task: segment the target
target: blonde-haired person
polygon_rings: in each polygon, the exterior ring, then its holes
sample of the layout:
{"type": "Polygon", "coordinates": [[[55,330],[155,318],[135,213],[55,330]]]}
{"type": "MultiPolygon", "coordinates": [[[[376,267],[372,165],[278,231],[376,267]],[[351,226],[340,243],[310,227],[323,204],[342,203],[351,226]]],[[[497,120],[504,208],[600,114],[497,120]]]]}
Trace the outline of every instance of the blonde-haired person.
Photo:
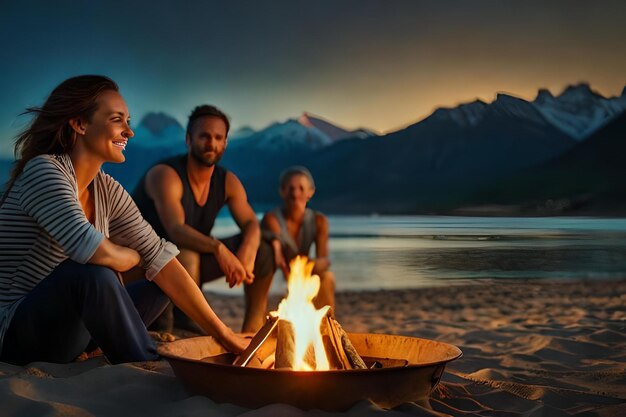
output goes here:
{"type": "Polygon", "coordinates": [[[294,166],[287,169],[279,176],[279,193],[283,201],[283,206],[274,209],[265,214],[262,223],[265,238],[271,240],[276,267],[282,270],[286,279],[289,275],[289,262],[298,255],[308,256],[315,264],[313,273],[319,275],[321,284],[318,296],[313,300],[317,309],[329,304],[334,311],[335,305],[335,276],[330,270],[329,250],[328,245],[329,232],[328,219],[321,213],[306,207],[315,192],[315,182],[309,170],[300,166],[294,166]],[[315,243],[315,256],[310,256],[311,248],[315,243]]]}

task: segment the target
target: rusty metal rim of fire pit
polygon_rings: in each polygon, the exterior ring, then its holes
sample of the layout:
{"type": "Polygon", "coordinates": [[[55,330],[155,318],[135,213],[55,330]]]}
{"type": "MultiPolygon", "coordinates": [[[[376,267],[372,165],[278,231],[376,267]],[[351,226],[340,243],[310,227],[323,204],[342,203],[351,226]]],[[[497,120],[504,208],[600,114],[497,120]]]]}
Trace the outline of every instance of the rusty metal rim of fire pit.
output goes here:
{"type": "Polygon", "coordinates": [[[161,356],[172,359],[186,362],[207,364],[213,366],[231,369],[240,369],[252,372],[287,372],[293,374],[309,375],[317,373],[330,374],[337,373],[343,375],[347,373],[379,372],[394,371],[401,369],[419,368],[439,365],[448,363],[461,357],[463,353],[460,353],[456,356],[449,359],[435,362],[428,362],[417,364],[409,364],[405,366],[397,367],[375,368],[370,369],[328,370],[298,371],[289,369],[285,369],[242,367],[232,365],[216,363],[180,357],[160,352],[161,356]]]}
{"type": "MultiPolygon", "coordinates": [[[[463,354],[461,350],[457,347],[444,342],[437,342],[449,346],[457,351],[456,355],[438,361],[408,364],[400,367],[393,367],[366,369],[349,369],[339,370],[337,369],[320,371],[316,370],[310,371],[297,371],[289,369],[284,369],[244,367],[213,362],[209,362],[205,360],[188,358],[175,355],[167,351],[167,347],[163,346],[159,346],[157,350],[160,355],[166,358],[185,362],[207,364],[213,366],[222,367],[228,369],[236,368],[252,372],[286,372],[299,375],[322,374],[332,374],[336,373],[344,375],[347,373],[352,373],[396,371],[400,369],[420,368],[424,367],[435,366],[447,363],[460,358],[463,354]]],[[[412,337],[415,339],[422,339],[420,338],[412,337]]],[[[385,335],[388,336],[395,336],[393,335],[385,335]]]]}

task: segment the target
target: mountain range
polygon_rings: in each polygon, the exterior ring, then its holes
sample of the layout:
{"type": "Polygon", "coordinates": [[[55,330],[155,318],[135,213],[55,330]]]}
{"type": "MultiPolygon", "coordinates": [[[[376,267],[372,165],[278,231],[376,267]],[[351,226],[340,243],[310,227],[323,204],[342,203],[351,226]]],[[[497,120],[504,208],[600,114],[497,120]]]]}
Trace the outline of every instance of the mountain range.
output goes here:
{"type": "Polygon", "coordinates": [[[514,207],[516,211],[536,214],[576,212],[580,214],[590,213],[621,214],[626,213],[626,165],[623,160],[626,153],[626,112],[623,112],[596,131],[579,145],[529,170],[521,171],[510,176],[488,184],[476,192],[468,202],[479,206],[486,204],[498,204],[501,208],[514,207]]]}
{"type": "Polygon", "coordinates": [[[266,205],[278,203],[276,178],[285,167],[294,164],[306,165],[312,172],[319,187],[313,200],[316,207],[331,212],[360,213],[445,213],[473,204],[489,205],[490,201],[478,201],[474,196],[495,181],[528,171],[583,144],[588,137],[626,111],[626,94],[605,99],[585,84],[568,87],[560,96],[552,97],[548,107],[545,91],[540,91],[533,102],[500,93],[492,103],[476,101],[451,108],[440,108],[424,119],[403,129],[385,135],[362,138],[346,138],[339,142],[303,153],[283,152],[266,153],[259,149],[244,148],[226,155],[223,162],[235,171],[247,187],[251,200],[266,205]],[[579,132],[587,132],[587,136],[572,135],[574,127],[579,132]],[[546,117],[548,110],[551,115],[560,115],[559,119],[546,117]]]}
{"type": "MultiPolygon", "coordinates": [[[[616,146],[626,139],[623,117],[626,112],[626,88],[618,97],[604,97],[584,83],[568,87],[557,96],[542,88],[532,102],[500,92],[491,104],[478,100],[451,108],[439,108],[423,120],[385,135],[379,135],[365,128],[351,130],[343,128],[322,117],[306,112],[296,118],[273,124],[258,131],[245,127],[231,132],[228,147],[221,164],[235,172],[245,185],[252,205],[265,208],[278,203],[277,178],[286,167],[296,164],[308,166],[316,179],[317,191],[312,203],[314,207],[333,213],[449,213],[465,209],[480,213],[481,207],[505,206],[514,212],[531,213],[535,209],[545,213],[574,211],[583,206],[606,210],[620,206],[619,181],[611,181],[609,171],[597,170],[602,158],[615,158],[616,146]],[[588,185],[582,188],[573,186],[582,182],[588,185]]],[[[150,113],[143,118],[126,150],[127,163],[119,165],[108,164],[103,167],[131,191],[147,169],[159,160],[186,151],[183,126],[174,118],[164,113],[150,113]]],[[[0,170],[7,171],[10,161],[0,159],[0,170]]]]}

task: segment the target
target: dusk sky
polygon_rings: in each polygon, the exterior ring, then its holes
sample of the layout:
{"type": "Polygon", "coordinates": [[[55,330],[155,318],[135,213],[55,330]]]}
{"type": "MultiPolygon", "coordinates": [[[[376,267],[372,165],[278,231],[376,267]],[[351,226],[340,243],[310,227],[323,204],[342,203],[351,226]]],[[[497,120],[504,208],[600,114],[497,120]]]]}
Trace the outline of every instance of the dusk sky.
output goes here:
{"type": "Polygon", "coordinates": [[[542,86],[558,94],[569,84],[588,81],[594,89],[607,96],[619,95],[626,84],[626,1],[416,1],[383,0],[317,1],[143,1],[1,1],[0,12],[0,74],[0,155],[10,155],[14,137],[29,119],[17,116],[28,106],[41,105],[53,87],[68,77],[88,73],[107,74],[119,83],[136,125],[148,111],[168,112],[183,124],[195,104],[214,103],[231,115],[234,128],[249,125],[256,129],[310,111],[346,128],[368,127],[380,133],[390,132],[421,119],[440,106],[451,106],[479,98],[491,102],[497,92],[507,92],[531,100],[542,86]]]}

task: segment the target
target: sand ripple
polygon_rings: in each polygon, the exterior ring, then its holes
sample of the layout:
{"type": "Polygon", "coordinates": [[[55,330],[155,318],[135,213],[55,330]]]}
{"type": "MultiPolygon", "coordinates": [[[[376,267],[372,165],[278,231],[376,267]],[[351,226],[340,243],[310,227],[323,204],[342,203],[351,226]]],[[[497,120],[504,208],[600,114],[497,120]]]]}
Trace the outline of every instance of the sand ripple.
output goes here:
{"type": "MultiPolygon", "coordinates": [[[[441,383],[435,390],[429,402],[403,405],[392,410],[383,410],[366,400],[356,404],[343,416],[444,416],[626,416],[626,281],[605,282],[524,282],[492,282],[485,284],[404,291],[338,293],[336,314],[345,329],[354,332],[378,332],[428,338],[455,344],[463,350],[464,356],[448,366],[441,383]]],[[[69,365],[36,363],[23,368],[0,363],[0,416],[109,416],[129,415],[157,417],[162,416],[325,416],[335,414],[316,411],[303,411],[286,405],[276,404],[255,410],[215,403],[208,398],[187,396],[166,362],[109,366],[100,357],[69,365]]],[[[210,294],[209,299],[217,313],[233,328],[241,326],[243,303],[241,298],[210,294]]]]}

